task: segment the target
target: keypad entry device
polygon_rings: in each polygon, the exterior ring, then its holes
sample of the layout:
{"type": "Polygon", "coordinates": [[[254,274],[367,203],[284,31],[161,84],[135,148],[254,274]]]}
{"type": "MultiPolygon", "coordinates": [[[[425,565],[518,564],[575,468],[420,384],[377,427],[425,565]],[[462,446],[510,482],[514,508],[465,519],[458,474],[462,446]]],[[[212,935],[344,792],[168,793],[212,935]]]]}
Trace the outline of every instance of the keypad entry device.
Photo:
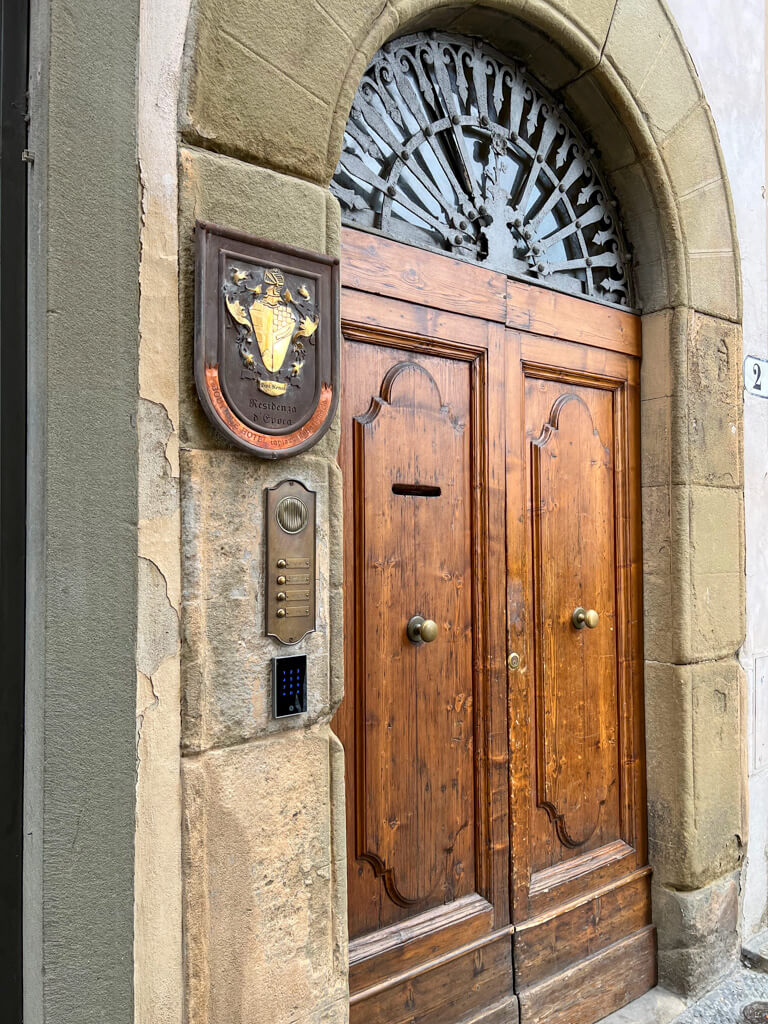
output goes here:
{"type": "Polygon", "coordinates": [[[266,489],[266,574],[265,600],[266,634],[287,645],[297,643],[316,628],[316,494],[299,481],[290,479],[266,489]]]}
{"type": "Polygon", "coordinates": [[[306,655],[292,656],[272,658],[273,698],[273,718],[289,717],[307,712],[307,659],[306,655]]]}

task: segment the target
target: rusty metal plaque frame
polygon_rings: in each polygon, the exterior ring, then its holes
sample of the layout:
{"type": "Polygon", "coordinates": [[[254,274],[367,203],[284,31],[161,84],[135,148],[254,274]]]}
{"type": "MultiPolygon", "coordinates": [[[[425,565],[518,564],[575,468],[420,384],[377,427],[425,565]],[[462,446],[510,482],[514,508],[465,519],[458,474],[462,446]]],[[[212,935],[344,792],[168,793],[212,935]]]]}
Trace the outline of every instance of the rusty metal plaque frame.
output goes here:
{"type": "Polygon", "coordinates": [[[300,453],[315,444],[330,426],[338,401],[339,333],[339,260],[201,222],[196,223],[197,252],[195,330],[195,381],[202,406],[215,427],[238,447],[263,458],[274,459],[300,453]]]}

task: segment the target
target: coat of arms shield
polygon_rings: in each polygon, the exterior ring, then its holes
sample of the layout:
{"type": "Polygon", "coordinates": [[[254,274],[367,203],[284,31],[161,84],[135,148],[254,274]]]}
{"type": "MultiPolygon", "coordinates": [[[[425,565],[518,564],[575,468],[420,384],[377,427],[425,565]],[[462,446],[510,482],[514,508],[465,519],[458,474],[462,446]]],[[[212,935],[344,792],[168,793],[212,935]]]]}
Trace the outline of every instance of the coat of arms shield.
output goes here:
{"type": "Polygon", "coordinates": [[[313,445],[329,427],[338,399],[338,363],[339,273],[338,260],[197,222],[195,376],[200,401],[213,424],[236,445],[261,457],[276,458],[298,453],[313,445]]]}

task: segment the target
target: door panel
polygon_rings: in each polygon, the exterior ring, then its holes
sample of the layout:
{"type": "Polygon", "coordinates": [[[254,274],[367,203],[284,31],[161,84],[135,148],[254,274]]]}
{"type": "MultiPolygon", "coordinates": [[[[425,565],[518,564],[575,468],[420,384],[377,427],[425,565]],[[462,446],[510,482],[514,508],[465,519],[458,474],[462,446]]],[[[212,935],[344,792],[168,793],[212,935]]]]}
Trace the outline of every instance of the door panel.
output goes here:
{"type": "Polygon", "coordinates": [[[353,343],[346,348],[349,369],[356,372],[357,407],[366,410],[352,419],[356,534],[364,539],[356,571],[361,598],[355,630],[363,641],[357,649],[357,671],[366,684],[360,694],[356,735],[355,855],[368,897],[350,904],[350,937],[369,931],[374,903],[378,927],[474,892],[473,836],[474,820],[471,577],[469,409],[468,365],[425,357],[416,360],[389,348],[368,353],[353,343]],[[405,633],[412,615],[423,615],[439,624],[436,642],[413,644],[405,633]]]}
{"type": "MultiPolygon", "coordinates": [[[[625,989],[607,994],[603,1014],[643,992],[656,960],[650,923],[650,879],[646,861],[642,774],[643,737],[639,623],[632,611],[638,599],[639,560],[637,474],[634,451],[637,416],[637,362],[619,354],[508,332],[508,439],[516,433],[519,442],[508,445],[509,483],[518,482],[526,507],[522,516],[508,509],[509,607],[510,642],[524,649],[521,669],[510,678],[515,725],[511,731],[515,971],[523,1018],[575,1024],[575,1008],[562,998],[562,987],[575,969],[583,986],[598,980],[618,955],[615,947],[634,934],[636,942],[620,946],[631,960],[615,979],[625,989]],[[598,612],[595,628],[576,628],[573,616],[577,608],[598,612]]],[[[593,1020],[580,1001],[578,1011],[585,1021],[593,1020]]]]}
{"type": "MultiPolygon", "coordinates": [[[[503,659],[503,556],[489,569],[488,519],[491,508],[498,524],[502,517],[503,443],[487,441],[489,335],[493,332],[500,352],[502,330],[448,314],[424,336],[425,310],[389,301],[365,307],[379,312],[380,324],[345,323],[340,461],[345,480],[345,522],[354,542],[345,544],[346,646],[346,697],[333,724],[346,753],[351,1018],[355,1021],[517,1021],[517,1000],[513,993],[507,880],[506,725],[503,659]],[[436,621],[437,640],[415,644],[407,637],[407,621],[416,614],[436,621]],[[489,637],[495,637],[496,664],[489,657],[489,637]],[[492,605],[489,587],[498,588],[492,605]]],[[[345,294],[344,315],[357,309],[355,295],[345,294]]],[[[503,553],[503,534],[497,530],[497,544],[503,553]]]]}
{"type": "Polygon", "coordinates": [[[529,287],[448,258],[352,231],[344,231],[341,468],[344,476],[345,698],[333,724],[346,753],[351,1024],[592,1024],[655,983],[655,933],[650,920],[650,878],[646,844],[642,669],[639,459],[639,327],[632,315],[529,287]],[[415,613],[437,622],[436,642],[413,645],[405,627],[415,613]],[[599,618],[580,630],[572,618],[576,609],[596,610],[599,618]]]}
{"type": "Polygon", "coordinates": [[[526,431],[529,459],[533,593],[533,650],[537,812],[532,867],[534,873],[620,838],[615,599],[614,475],[613,396],[609,391],[527,376],[525,387],[526,431]],[[599,610],[600,621],[596,629],[574,629],[571,614],[579,607],[599,610]]]}

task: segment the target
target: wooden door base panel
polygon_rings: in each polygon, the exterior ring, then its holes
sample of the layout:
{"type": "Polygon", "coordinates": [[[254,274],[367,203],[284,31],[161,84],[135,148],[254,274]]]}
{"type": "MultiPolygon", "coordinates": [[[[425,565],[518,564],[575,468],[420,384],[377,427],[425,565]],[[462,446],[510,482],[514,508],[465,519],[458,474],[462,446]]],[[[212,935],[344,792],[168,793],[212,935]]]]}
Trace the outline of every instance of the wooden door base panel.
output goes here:
{"type": "Polygon", "coordinates": [[[480,940],[403,975],[361,992],[350,998],[350,1024],[444,1024],[447,1020],[470,1024],[505,1024],[518,1021],[508,1008],[516,1002],[511,991],[512,965],[512,951],[509,927],[491,937],[491,941],[480,940]]]}
{"type": "Polygon", "coordinates": [[[546,917],[539,918],[519,926],[514,936],[515,973],[518,988],[528,988],[570,968],[586,956],[597,954],[621,940],[623,936],[632,935],[650,924],[650,869],[644,869],[613,887],[600,890],[587,899],[575,902],[546,917]]]}
{"type": "Polygon", "coordinates": [[[592,1024],[638,998],[657,984],[656,949],[656,928],[649,925],[632,935],[540,983],[520,991],[521,1024],[592,1024]]]}
{"type": "Polygon", "coordinates": [[[408,920],[351,941],[349,945],[350,993],[353,997],[383,982],[411,971],[419,972],[430,969],[428,965],[454,950],[480,940],[487,942],[492,939],[493,907],[479,895],[473,894],[452,903],[426,912],[408,920]]]}

